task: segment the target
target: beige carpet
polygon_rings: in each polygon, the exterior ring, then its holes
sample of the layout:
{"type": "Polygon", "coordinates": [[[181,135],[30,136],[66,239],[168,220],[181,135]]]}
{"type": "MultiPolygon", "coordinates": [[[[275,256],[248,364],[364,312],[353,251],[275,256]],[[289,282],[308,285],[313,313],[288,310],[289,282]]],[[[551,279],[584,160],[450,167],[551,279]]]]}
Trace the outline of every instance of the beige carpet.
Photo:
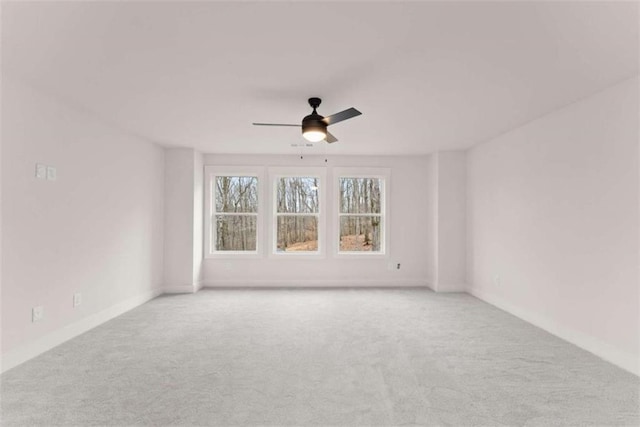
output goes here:
{"type": "Polygon", "coordinates": [[[205,290],[193,295],[166,296],[154,300],[0,376],[1,384],[2,425],[344,425],[439,425],[468,426],[640,425],[638,378],[466,294],[437,294],[420,289],[248,290],[205,290]]]}

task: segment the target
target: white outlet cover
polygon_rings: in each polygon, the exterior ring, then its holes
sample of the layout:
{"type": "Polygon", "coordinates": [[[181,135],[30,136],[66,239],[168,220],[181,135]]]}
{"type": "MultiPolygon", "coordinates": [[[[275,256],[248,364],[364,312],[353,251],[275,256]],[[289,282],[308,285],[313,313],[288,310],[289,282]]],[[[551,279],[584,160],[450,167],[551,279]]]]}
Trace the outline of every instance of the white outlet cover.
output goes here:
{"type": "Polygon", "coordinates": [[[43,320],[44,310],[42,306],[37,306],[32,308],[32,322],[37,322],[43,320]]]}
{"type": "Polygon", "coordinates": [[[80,293],[75,293],[73,296],[73,306],[76,307],[82,304],[82,297],[80,293]]]}
{"type": "Polygon", "coordinates": [[[47,166],[46,170],[46,174],[47,180],[55,181],[57,178],[57,171],[55,167],[51,166],[47,166]]]}
{"type": "Polygon", "coordinates": [[[37,179],[46,179],[47,177],[47,166],[42,164],[38,164],[40,163],[36,164],[36,171],[35,175],[37,179]]]}

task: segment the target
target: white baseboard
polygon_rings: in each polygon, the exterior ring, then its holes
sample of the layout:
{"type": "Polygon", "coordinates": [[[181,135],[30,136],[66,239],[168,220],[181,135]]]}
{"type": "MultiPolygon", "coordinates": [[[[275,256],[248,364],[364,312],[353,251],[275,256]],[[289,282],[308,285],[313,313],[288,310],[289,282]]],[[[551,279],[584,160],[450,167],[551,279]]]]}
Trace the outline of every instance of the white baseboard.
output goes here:
{"type": "Polygon", "coordinates": [[[416,279],[382,280],[350,280],[346,279],[336,280],[310,279],[300,280],[231,280],[228,279],[224,280],[216,280],[203,282],[203,286],[207,288],[217,288],[221,287],[228,288],[239,287],[237,288],[248,287],[285,288],[285,287],[298,288],[306,288],[325,287],[329,288],[360,287],[377,287],[381,288],[390,287],[427,287],[427,281],[416,279]]]}
{"type": "Polygon", "coordinates": [[[192,293],[196,293],[198,291],[202,288],[202,282],[196,282],[198,283],[183,285],[167,286],[163,287],[163,293],[170,294],[192,293]]]}
{"type": "Polygon", "coordinates": [[[427,281],[426,280],[425,285],[426,287],[435,292],[436,290],[434,283],[427,281]]]}
{"type": "Polygon", "coordinates": [[[640,360],[631,354],[620,350],[598,339],[578,331],[565,327],[552,320],[530,311],[516,306],[495,295],[476,288],[468,287],[467,292],[479,299],[497,307],[550,333],[595,355],[611,363],[640,377],[640,360]]]}
{"type": "Polygon", "coordinates": [[[9,351],[2,355],[0,362],[0,373],[5,372],[49,350],[118,316],[162,294],[162,289],[156,289],[128,299],[106,309],[82,319],[50,333],[29,343],[9,351]]]}
{"type": "Polygon", "coordinates": [[[453,293],[458,292],[466,292],[467,290],[467,286],[466,284],[454,283],[438,283],[436,286],[436,292],[446,293],[449,292],[453,293]]]}

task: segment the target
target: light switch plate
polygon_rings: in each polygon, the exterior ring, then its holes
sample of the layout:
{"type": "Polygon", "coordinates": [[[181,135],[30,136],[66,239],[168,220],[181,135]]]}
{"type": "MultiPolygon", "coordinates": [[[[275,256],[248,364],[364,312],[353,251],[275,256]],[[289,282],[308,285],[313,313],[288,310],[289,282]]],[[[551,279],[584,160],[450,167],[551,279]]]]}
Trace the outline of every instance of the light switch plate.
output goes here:
{"type": "Polygon", "coordinates": [[[57,171],[55,167],[51,166],[47,166],[46,171],[47,180],[55,181],[57,178],[57,171]]]}
{"type": "Polygon", "coordinates": [[[36,164],[36,171],[35,175],[37,179],[46,179],[47,177],[47,166],[42,164],[38,164],[40,163],[36,164]]]}
{"type": "Polygon", "coordinates": [[[73,296],[73,307],[76,307],[82,304],[82,298],[81,293],[75,293],[73,296]]]}
{"type": "Polygon", "coordinates": [[[32,322],[37,322],[43,320],[44,310],[42,306],[37,306],[32,308],[32,322]]]}

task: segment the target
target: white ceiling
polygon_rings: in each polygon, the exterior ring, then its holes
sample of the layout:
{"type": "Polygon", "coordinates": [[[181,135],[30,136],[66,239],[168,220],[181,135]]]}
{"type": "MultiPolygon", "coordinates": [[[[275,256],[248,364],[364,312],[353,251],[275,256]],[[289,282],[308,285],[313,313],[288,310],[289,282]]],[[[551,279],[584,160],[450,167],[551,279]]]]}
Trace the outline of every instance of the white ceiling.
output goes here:
{"type": "Polygon", "coordinates": [[[638,2],[300,2],[54,2],[34,3],[19,2],[2,4],[2,71],[14,75],[57,98],[92,113],[108,123],[167,146],[186,146],[213,153],[289,153],[301,150],[290,145],[305,142],[296,128],[251,127],[251,121],[297,123],[310,111],[306,98],[316,95],[324,99],[319,111],[326,116],[354,105],[363,115],[329,128],[340,141],[333,145],[320,144],[309,150],[330,154],[412,154],[469,147],[638,73],[638,2]]]}

